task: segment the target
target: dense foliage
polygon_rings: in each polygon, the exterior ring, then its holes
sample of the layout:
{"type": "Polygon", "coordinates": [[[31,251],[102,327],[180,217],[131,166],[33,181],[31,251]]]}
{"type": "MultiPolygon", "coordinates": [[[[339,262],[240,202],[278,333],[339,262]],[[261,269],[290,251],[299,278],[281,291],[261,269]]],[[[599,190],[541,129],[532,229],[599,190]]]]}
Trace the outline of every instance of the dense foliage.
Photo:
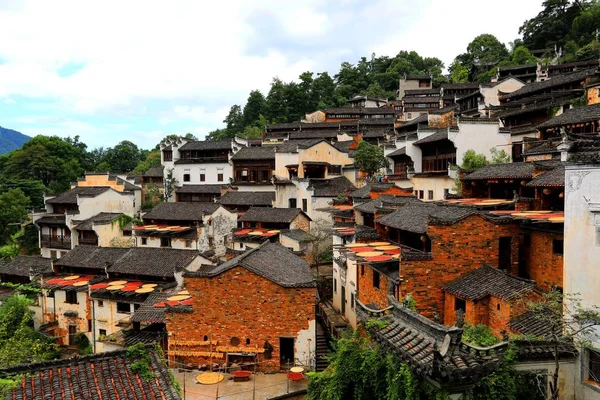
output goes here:
{"type": "Polygon", "coordinates": [[[384,154],[383,148],[376,145],[370,144],[368,142],[362,141],[357,147],[353,155],[355,162],[359,167],[363,171],[370,175],[372,175],[381,169],[386,168],[389,164],[384,154]]]}
{"type": "MultiPolygon", "coordinates": [[[[310,373],[307,400],[340,400],[345,399],[366,400],[377,399],[402,400],[449,399],[448,393],[434,387],[425,380],[415,375],[409,366],[401,363],[394,355],[388,354],[375,344],[355,333],[352,337],[338,340],[335,344],[335,351],[330,356],[330,365],[324,372],[310,373]]],[[[468,394],[468,398],[474,400],[540,400],[545,399],[536,384],[532,384],[538,377],[534,374],[527,374],[515,371],[512,365],[514,361],[514,350],[508,349],[503,366],[489,376],[478,381],[468,394]]]]}
{"type": "Polygon", "coordinates": [[[14,295],[5,299],[0,307],[0,367],[6,367],[20,364],[55,359],[58,355],[58,349],[53,339],[49,338],[34,330],[33,325],[31,311],[28,309],[31,302],[28,298],[22,295],[14,295]]]}

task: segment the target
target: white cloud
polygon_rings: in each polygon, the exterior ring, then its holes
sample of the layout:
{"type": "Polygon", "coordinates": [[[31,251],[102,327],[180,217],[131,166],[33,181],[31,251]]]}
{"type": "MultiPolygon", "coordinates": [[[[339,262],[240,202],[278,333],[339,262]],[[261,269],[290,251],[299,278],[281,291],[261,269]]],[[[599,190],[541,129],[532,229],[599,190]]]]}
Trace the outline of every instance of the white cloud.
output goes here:
{"type": "MultiPolygon", "coordinates": [[[[21,96],[44,101],[31,106],[76,120],[92,116],[99,117],[106,123],[135,123],[124,118],[152,118],[157,127],[171,128],[174,123],[184,123],[203,132],[220,126],[230,105],[244,103],[250,90],[258,88],[266,93],[274,75],[286,80],[294,79],[305,70],[337,72],[340,60],[355,62],[359,56],[394,54],[403,49],[413,49],[424,55],[441,57],[446,64],[465,49],[468,42],[479,33],[491,32],[505,42],[516,38],[519,24],[539,11],[541,0],[522,1],[505,0],[500,7],[496,0],[464,0],[451,2],[446,0],[373,0],[367,3],[359,0],[282,2],[278,0],[245,1],[145,0],[86,2],[75,0],[24,0],[20,2],[2,0],[0,4],[0,36],[11,40],[0,40],[0,98],[21,96]],[[73,74],[62,77],[57,72],[74,65],[73,74]],[[153,103],[162,102],[163,108],[157,110],[153,103]]],[[[79,126],[87,133],[105,135],[107,131],[79,126]]],[[[148,135],[161,135],[163,131],[151,131],[148,135]]],[[[35,131],[42,134],[46,126],[35,131]]]]}

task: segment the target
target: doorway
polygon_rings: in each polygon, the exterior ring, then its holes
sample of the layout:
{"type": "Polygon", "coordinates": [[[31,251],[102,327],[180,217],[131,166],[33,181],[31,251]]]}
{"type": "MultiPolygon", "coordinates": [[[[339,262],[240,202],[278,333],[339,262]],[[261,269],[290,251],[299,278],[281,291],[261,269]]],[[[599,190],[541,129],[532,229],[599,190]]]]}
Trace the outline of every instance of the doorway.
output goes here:
{"type": "Polygon", "coordinates": [[[73,325],[69,325],[68,328],[68,342],[69,346],[74,346],[75,344],[75,338],[77,331],[77,326],[73,325]]]}
{"type": "Polygon", "coordinates": [[[283,368],[283,366],[293,366],[295,357],[294,356],[294,344],[295,338],[290,338],[280,337],[280,364],[283,368]]]}
{"type": "Polygon", "coordinates": [[[341,314],[344,315],[345,315],[346,303],[345,286],[341,286],[341,314]]]}

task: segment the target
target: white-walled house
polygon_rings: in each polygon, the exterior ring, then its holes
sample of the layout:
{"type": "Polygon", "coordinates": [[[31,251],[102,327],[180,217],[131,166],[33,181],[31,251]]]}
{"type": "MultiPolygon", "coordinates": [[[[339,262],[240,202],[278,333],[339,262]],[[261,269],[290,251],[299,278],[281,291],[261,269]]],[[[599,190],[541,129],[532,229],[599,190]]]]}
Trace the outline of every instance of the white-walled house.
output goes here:
{"type": "MultiPolygon", "coordinates": [[[[600,271],[597,266],[600,255],[600,155],[599,149],[600,140],[596,138],[572,144],[567,161],[573,163],[565,167],[565,211],[564,234],[564,292],[571,295],[577,294],[583,307],[600,306],[600,271]]],[[[579,361],[578,365],[580,370],[576,375],[576,398],[589,399],[600,397],[600,342],[592,338],[592,347],[588,349],[580,349],[579,361]]],[[[567,158],[567,154],[563,152],[563,160],[567,158]]],[[[600,327],[596,332],[600,335],[600,327]]]]}
{"type": "MultiPolygon", "coordinates": [[[[165,179],[165,185],[173,185],[177,187],[188,185],[229,184],[232,178],[232,168],[230,160],[234,150],[233,142],[229,140],[213,141],[197,141],[180,138],[173,140],[166,140],[160,143],[161,153],[161,162],[164,167],[165,179]]],[[[170,200],[174,200],[172,194],[170,200]]]]}
{"type": "Polygon", "coordinates": [[[217,256],[225,255],[225,239],[237,225],[237,214],[229,211],[219,203],[191,202],[176,203],[160,203],[142,217],[144,223],[134,228],[136,247],[157,247],[194,250],[199,252],[214,251],[217,256]]]}
{"type": "Polygon", "coordinates": [[[452,193],[455,185],[456,173],[454,166],[462,164],[464,156],[467,151],[472,150],[491,159],[492,155],[491,149],[503,150],[510,155],[511,136],[509,132],[500,129],[500,124],[497,119],[475,118],[459,118],[456,125],[445,128],[424,127],[419,126],[415,133],[409,133],[396,139],[395,148],[389,147],[384,151],[391,164],[392,176],[402,180],[396,184],[406,188],[410,180],[416,197],[423,200],[442,200],[446,194],[452,193]]]}
{"type": "MultiPolygon", "coordinates": [[[[46,210],[42,213],[34,213],[33,222],[38,226],[40,237],[40,247],[42,257],[59,258],[75,246],[77,241],[72,239],[72,232],[78,224],[102,213],[108,213],[125,214],[129,216],[134,216],[136,212],[136,194],[131,192],[120,192],[110,187],[78,186],[66,192],[53,197],[45,197],[46,210]]],[[[121,237],[123,232],[114,232],[115,237],[121,237]]],[[[104,239],[111,241],[112,237],[104,239]]],[[[107,232],[110,237],[112,233],[107,232]]]]}

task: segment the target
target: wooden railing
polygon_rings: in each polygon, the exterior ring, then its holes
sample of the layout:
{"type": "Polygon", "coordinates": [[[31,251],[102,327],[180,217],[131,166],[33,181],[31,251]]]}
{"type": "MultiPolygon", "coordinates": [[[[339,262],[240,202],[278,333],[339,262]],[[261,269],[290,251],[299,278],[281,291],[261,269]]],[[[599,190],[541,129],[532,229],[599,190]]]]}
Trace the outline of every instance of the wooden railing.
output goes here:
{"type": "Polygon", "coordinates": [[[67,249],[71,249],[71,237],[57,236],[50,235],[44,234],[46,235],[41,235],[41,246],[44,247],[52,248],[67,249]]]}

